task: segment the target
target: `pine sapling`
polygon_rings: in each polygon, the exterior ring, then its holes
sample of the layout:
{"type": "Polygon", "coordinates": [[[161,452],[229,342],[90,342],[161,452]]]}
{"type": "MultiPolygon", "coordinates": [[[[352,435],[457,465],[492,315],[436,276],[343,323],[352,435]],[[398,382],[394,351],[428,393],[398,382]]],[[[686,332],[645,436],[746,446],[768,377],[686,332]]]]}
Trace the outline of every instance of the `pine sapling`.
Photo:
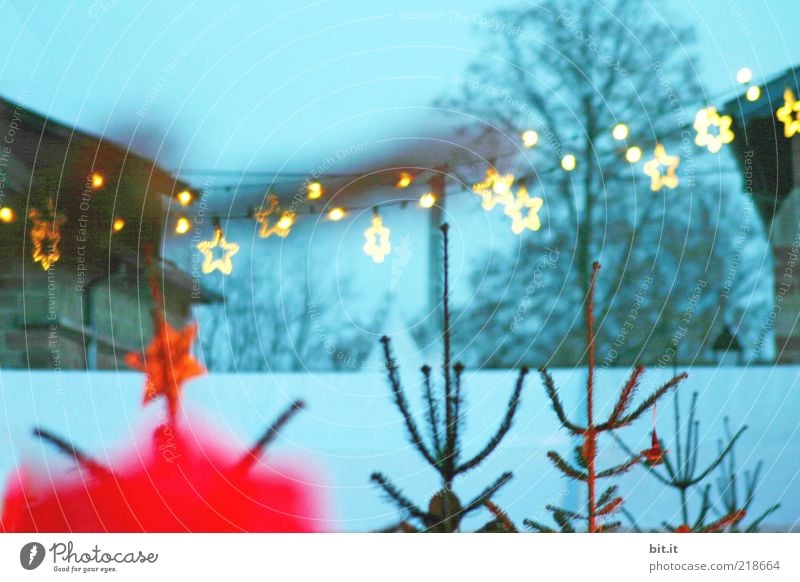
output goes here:
{"type": "MultiPolygon", "coordinates": [[[[612,531],[621,526],[620,522],[608,522],[609,518],[621,509],[624,499],[617,494],[617,486],[613,484],[598,494],[598,481],[624,474],[642,461],[656,465],[663,461],[664,453],[656,439],[651,449],[637,453],[631,453],[628,459],[621,464],[605,469],[598,468],[597,449],[598,436],[611,435],[616,431],[632,424],[686,377],[686,373],[677,375],[656,390],[636,407],[632,408],[635,393],[644,371],[643,365],[636,366],[621,390],[615,405],[607,419],[599,423],[595,418],[595,360],[594,295],[600,267],[599,263],[594,263],[586,304],[586,313],[588,344],[588,357],[586,391],[586,426],[579,425],[567,416],[554,381],[548,370],[544,368],[540,370],[548,397],[561,424],[572,435],[582,440],[582,445],[576,448],[574,465],[553,450],[547,455],[551,462],[567,477],[586,485],[587,501],[585,512],[579,512],[550,505],[545,508],[551,512],[559,530],[563,532],[575,532],[577,522],[585,522],[589,533],[612,531]]],[[[534,531],[552,532],[557,530],[532,520],[525,520],[525,525],[534,531]]]]}
{"type": "Polygon", "coordinates": [[[521,369],[499,427],[483,448],[471,457],[464,460],[461,442],[462,430],[465,424],[464,399],[462,381],[464,365],[452,362],[451,329],[449,302],[449,281],[448,224],[441,226],[443,238],[443,355],[441,388],[437,391],[430,366],[423,366],[421,370],[423,376],[426,432],[422,431],[412,413],[401,383],[397,362],[393,356],[389,337],[382,338],[387,373],[394,403],[402,415],[410,441],[421,456],[439,475],[441,488],[429,501],[427,509],[423,509],[410,500],[383,474],[375,472],[371,478],[406,517],[406,521],[390,529],[398,531],[457,532],[464,517],[482,508],[488,508],[495,517],[480,531],[513,531],[513,526],[505,513],[493,504],[489,505],[492,496],[512,478],[511,472],[507,472],[485,487],[481,493],[466,503],[462,503],[453,489],[456,478],[477,468],[495,451],[509,431],[520,403],[520,398],[527,369],[521,369]]]}

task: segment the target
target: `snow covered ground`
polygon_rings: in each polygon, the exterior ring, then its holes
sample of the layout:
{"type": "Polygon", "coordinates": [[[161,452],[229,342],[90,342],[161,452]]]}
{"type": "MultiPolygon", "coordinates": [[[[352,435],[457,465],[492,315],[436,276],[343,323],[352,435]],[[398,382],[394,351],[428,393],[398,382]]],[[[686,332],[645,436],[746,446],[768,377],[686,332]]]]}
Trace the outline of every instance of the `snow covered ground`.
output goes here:
{"type": "MultiPolygon", "coordinates": [[[[304,398],[309,410],[294,420],[271,451],[273,459],[300,459],[310,467],[331,507],[329,531],[366,531],[387,526],[400,518],[395,510],[369,482],[370,473],[378,469],[388,475],[410,497],[424,506],[438,486],[435,474],[409,446],[399,414],[391,403],[388,385],[381,373],[366,372],[349,374],[216,374],[191,382],[184,391],[188,422],[212,422],[223,435],[248,447],[291,399],[304,398]]],[[[30,436],[32,427],[38,424],[62,435],[103,462],[154,423],[161,405],[141,408],[143,377],[133,372],[76,372],[4,371],[0,373],[0,473],[6,476],[19,461],[50,462],[59,455],[30,436]]],[[[715,455],[718,440],[723,434],[723,416],[729,416],[732,428],[749,425],[736,450],[739,470],[752,469],[760,459],[765,462],[754,512],[777,500],[783,505],[767,522],[768,529],[800,529],[800,411],[799,366],[748,368],[693,368],[681,389],[681,403],[688,406],[692,391],[699,391],[701,463],[715,455]]],[[[514,471],[514,478],[495,499],[516,520],[529,517],[550,522],[543,506],[572,497],[567,482],[551,467],[544,454],[552,448],[571,458],[572,443],[554,418],[538,375],[530,374],[523,395],[523,402],[512,430],[488,463],[458,480],[456,490],[462,499],[475,494],[506,470],[514,471]]],[[[479,449],[495,430],[516,378],[515,371],[484,371],[466,375],[466,390],[469,418],[464,446],[466,455],[479,449]]],[[[658,526],[664,519],[677,524],[677,494],[664,488],[640,467],[619,481],[627,506],[644,526],[658,526]]],[[[568,409],[578,405],[585,375],[584,370],[556,370],[554,374],[568,409]]],[[[599,372],[599,399],[614,397],[628,370],[614,369],[599,372]]],[[[668,401],[658,409],[658,430],[670,450],[674,450],[672,404],[668,401]]],[[[649,416],[623,435],[631,446],[647,447],[651,420],[649,416]]],[[[419,404],[419,374],[404,368],[402,373],[410,401],[419,404]]],[[[669,376],[670,370],[649,370],[639,393],[640,398],[669,376]]],[[[615,443],[606,441],[601,452],[604,464],[611,464],[623,457],[615,443]]],[[[471,519],[466,526],[480,526],[486,514],[471,519]]]]}

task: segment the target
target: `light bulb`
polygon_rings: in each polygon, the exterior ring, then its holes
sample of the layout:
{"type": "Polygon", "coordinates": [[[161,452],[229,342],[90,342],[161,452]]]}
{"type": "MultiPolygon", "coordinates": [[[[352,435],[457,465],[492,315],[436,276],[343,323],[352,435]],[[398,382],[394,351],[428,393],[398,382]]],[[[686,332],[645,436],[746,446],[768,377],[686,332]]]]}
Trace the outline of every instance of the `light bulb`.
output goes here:
{"type": "Polygon", "coordinates": [[[624,140],[628,137],[629,133],[629,129],[627,125],[623,123],[617,123],[612,130],[612,135],[616,140],[620,141],[624,140]]]}
{"type": "Polygon", "coordinates": [[[561,163],[561,167],[566,171],[571,171],[575,169],[576,165],[576,160],[575,156],[571,154],[567,154],[562,158],[561,163]]]}
{"type": "Polygon", "coordinates": [[[430,208],[434,206],[436,202],[436,197],[431,191],[422,195],[419,200],[419,205],[424,208],[430,208]]]}

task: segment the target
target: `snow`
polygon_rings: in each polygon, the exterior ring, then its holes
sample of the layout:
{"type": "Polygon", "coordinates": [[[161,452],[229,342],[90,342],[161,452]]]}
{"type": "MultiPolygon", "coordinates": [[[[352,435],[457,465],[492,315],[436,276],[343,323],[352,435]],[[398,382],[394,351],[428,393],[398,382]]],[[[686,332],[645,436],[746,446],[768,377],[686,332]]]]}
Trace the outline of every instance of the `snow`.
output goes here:
{"type": "MultiPolygon", "coordinates": [[[[303,398],[309,409],[290,424],[268,455],[277,461],[297,460],[313,468],[314,479],[331,504],[330,531],[368,531],[387,526],[400,518],[396,510],[368,480],[376,469],[386,474],[412,499],[424,506],[439,486],[435,475],[408,443],[399,414],[391,402],[389,388],[382,372],[308,374],[214,374],[191,382],[185,389],[185,408],[189,425],[211,421],[223,435],[246,448],[292,399],[303,398]]],[[[31,429],[39,425],[64,436],[102,462],[158,421],[160,404],[141,409],[143,376],[132,372],[79,372],[1,371],[0,376],[0,473],[7,476],[20,461],[46,462],[60,469],[70,466],[49,447],[32,438],[31,429]]],[[[738,470],[751,469],[763,459],[762,483],[757,492],[755,513],[777,500],[783,505],[767,522],[768,529],[797,529],[800,522],[800,457],[797,415],[800,409],[799,366],[734,368],[694,367],[681,390],[681,405],[688,406],[691,392],[699,391],[701,461],[712,458],[723,431],[723,416],[729,415],[732,429],[749,425],[737,448],[738,470]]],[[[544,453],[553,449],[570,458],[573,443],[557,423],[537,374],[529,374],[517,420],[504,442],[486,464],[459,479],[454,489],[464,502],[509,469],[515,477],[494,499],[518,522],[527,517],[550,523],[543,506],[562,503],[570,493],[567,481],[548,463],[544,453]]],[[[465,455],[478,451],[496,428],[517,376],[514,370],[466,372],[468,420],[464,442],[465,455]]],[[[627,506],[642,524],[656,527],[665,519],[677,523],[676,493],[665,489],[641,467],[618,481],[627,506]]],[[[554,376],[569,410],[580,402],[585,370],[554,370],[554,376]]],[[[598,401],[612,399],[629,370],[603,369],[598,378],[598,401]]],[[[673,422],[671,401],[658,408],[658,433],[672,452],[673,422]]],[[[622,435],[630,446],[646,448],[651,422],[649,415],[622,435]]],[[[671,369],[646,371],[639,398],[671,376],[671,369]]],[[[401,369],[409,400],[418,405],[420,373],[401,369]]],[[[615,443],[601,442],[601,466],[610,465],[623,457],[615,443]]],[[[485,512],[466,522],[467,528],[478,527],[487,517],[485,512]]]]}

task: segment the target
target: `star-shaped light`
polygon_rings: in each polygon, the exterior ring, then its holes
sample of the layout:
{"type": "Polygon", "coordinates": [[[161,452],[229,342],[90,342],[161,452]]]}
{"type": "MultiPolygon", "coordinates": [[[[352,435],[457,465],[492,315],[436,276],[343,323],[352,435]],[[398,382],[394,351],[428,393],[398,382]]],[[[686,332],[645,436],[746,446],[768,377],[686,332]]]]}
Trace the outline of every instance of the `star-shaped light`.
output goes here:
{"type": "Polygon", "coordinates": [[[391,251],[391,244],[389,238],[391,230],[383,225],[382,219],[376,211],[372,218],[371,226],[364,232],[366,241],[363,247],[364,252],[373,259],[374,263],[382,263],[384,259],[391,251]]]}
{"type": "Polygon", "coordinates": [[[197,333],[197,324],[191,323],[179,331],[173,328],[161,318],[156,324],[155,334],[143,355],[136,353],[129,353],[124,357],[128,366],[145,373],[147,377],[143,404],[162,396],[167,400],[170,416],[173,420],[177,415],[183,383],[191,378],[203,375],[206,371],[191,354],[191,348],[197,333]]]}
{"type": "Polygon", "coordinates": [[[271,217],[279,210],[279,202],[277,197],[273,195],[268,195],[268,205],[254,212],[254,218],[261,226],[259,233],[259,238],[268,238],[274,234],[282,238],[288,236],[295,221],[296,213],[289,211],[283,211],[279,219],[274,224],[270,224],[271,217]]]}
{"type": "Polygon", "coordinates": [[[784,105],[779,108],[776,112],[776,118],[784,124],[784,134],[786,138],[790,138],[799,133],[800,133],[800,101],[796,100],[792,90],[787,88],[784,93],[784,105]]]}
{"type": "Polygon", "coordinates": [[[542,208],[544,200],[539,197],[531,197],[528,192],[526,186],[521,186],[513,200],[506,204],[505,210],[505,214],[512,219],[511,231],[515,234],[520,234],[526,229],[533,231],[538,231],[541,227],[541,222],[537,212],[542,208]]]}
{"type": "Polygon", "coordinates": [[[34,261],[41,264],[42,268],[46,271],[54,264],[60,260],[61,255],[59,247],[61,236],[61,226],[65,221],[65,217],[55,212],[53,199],[51,197],[48,202],[48,211],[43,213],[36,209],[30,209],[29,214],[32,224],[30,231],[30,236],[33,249],[32,257],[34,261]]]}
{"type": "Polygon", "coordinates": [[[218,225],[215,229],[214,239],[207,241],[203,241],[197,244],[196,248],[205,256],[201,266],[202,273],[209,274],[216,269],[226,275],[232,273],[232,262],[231,258],[239,251],[239,244],[228,242],[225,238],[221,228],[218,225]],[[222,249],[222,256],[218,258],[214,258],[215,249],[222,249]]]}
{"type": "Polygon", "coordinates": [[[730,129],[732,121],[731,117],[726,115],[720,115],[715,107],[708,107],[698,111],[694,121],[694,128],[697,133],[695,139],[695,143],[701,147],[706,147],[712,153],[716,153],[721,149],[722,145],[733,142],[734,134],[730,129]],[[709,133],[712,127],[716,127],[716,133],[709,133]]]}
{"type": "Polygon", "coordinates": [[[497,203],[507,204],[512,196],[511,191],[511,187],[515,179],[513,174],[500,174],[494,167],[490,166],[486,171],[486,175],[483,181],[473,184],[472,191],[481,198],[481,205],[483,209],[489,211],[493,209],[497,203]]]}
{"type": "Polygon", "coordinates": [[[643,165],[643,172],[651,178],[651,190],[655,192],[660,190],[664,187],[674,189],[679,183],[679,179],[675,172],[681,160],[676,156],[669,156],[662,144],[656,144],[654,151],[654,158],[643,165]],[[662,172],[663,167],[666,171],[662,172]]]}

